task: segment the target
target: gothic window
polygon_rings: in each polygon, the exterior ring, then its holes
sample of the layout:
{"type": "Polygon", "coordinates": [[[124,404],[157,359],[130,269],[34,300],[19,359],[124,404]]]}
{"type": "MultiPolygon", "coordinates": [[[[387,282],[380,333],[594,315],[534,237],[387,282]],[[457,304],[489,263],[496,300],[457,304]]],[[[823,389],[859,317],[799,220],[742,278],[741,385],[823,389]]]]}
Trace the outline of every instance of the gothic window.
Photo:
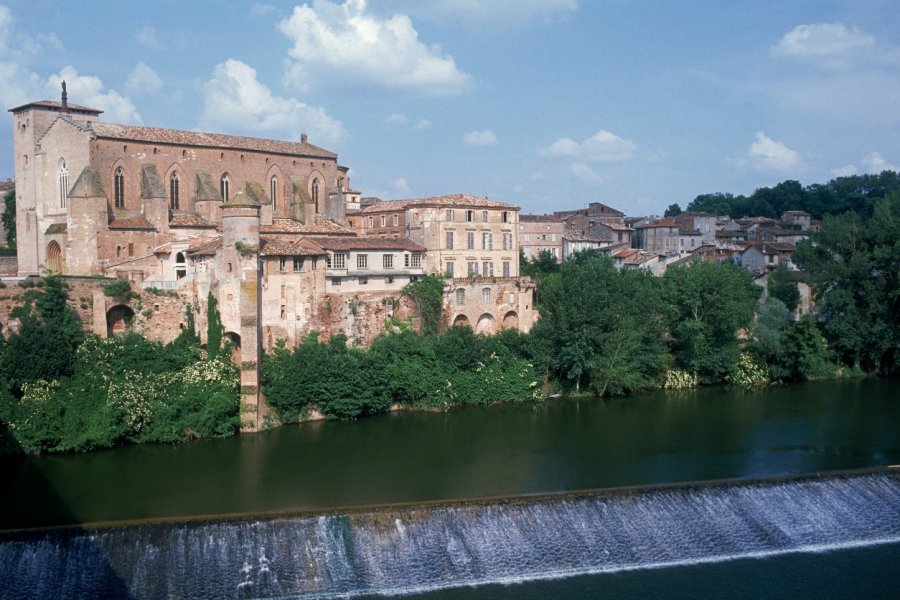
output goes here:
{"type": "Polygon", "coordinates": [[[319,212],[319,183],[318,179],[314,179],[312,183],[311,194],[312,198],[315,208],[315,213],[318,214],[319,212]]]}
{"type": "Polygon", "coordinates": [[[228,174],[226,173],[221,176],[220,183],[220,194],[224,202],[227,202],[229,199],[229,181],[228,174]]]}
{"type": "Polygon", "coordinates": [[[173,172],[170,177],[170,209],[175,210],[179,210],[180,201],[179,178],[177,173],[173,172]]]}
{"type": "Polygon", "coordinates": [[[277,211],[277,178],[273,175],[270,180],[270,197],[272,202],[273,212],[277,211]]]}
{"type": "Polygon", "coordinates": [[[125,208],[125,181],[123,169],[121,167],[117,167],[114,174],[114,204],[115,208],[125,208]]]}
{"type": "Polygon", "coordinates": [[[68,182],[68,172],[65,160],[61,158],[60,162],[59,175],[59,186],[60,208],[66,208],[67,204],[68,182]]]}

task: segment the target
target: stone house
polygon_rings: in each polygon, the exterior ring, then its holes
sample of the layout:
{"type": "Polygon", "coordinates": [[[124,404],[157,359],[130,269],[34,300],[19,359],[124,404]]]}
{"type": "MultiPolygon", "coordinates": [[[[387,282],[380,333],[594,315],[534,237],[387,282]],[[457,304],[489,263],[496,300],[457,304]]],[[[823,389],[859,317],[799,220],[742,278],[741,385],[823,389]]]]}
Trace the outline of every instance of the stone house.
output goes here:
{"type": "Polygon", "coordinates": [[[680,230],[676,222],[670,219],[654,219],[640,222],[634,226],[635,231],[634,246],[640,249],[670,256],[676,255],[679,251],[679,240],[680,230]]]}
{"type": "Polygon", "coordinates": [[[790,211],[785,211],[781,216],[781,223],[787,226],[793,227],[802,231],[805,231],[809,229],[811,224],[811,216],[808,212],[796,210],[792,210],[790,211]]]}
{"type": "Polygon", "coordinates": [[[665,255],[632,248],[623,248],[611,254],[615,266],[620,269],[644,269],[656,276],[661,276],[665,273],[667,266],[665,255]]]}
{"type": "Polygon", "coordinates": [[[520,214],[518,228],[518,243],[525,257],[530,260],[536,259],[543,250],[550,253],[556,258],[557,262],[561,262],[563,257],[563,238],[565,225],[563,220],[553,215],[530,215],[520,214]]]}
{"type": "Polygon", "coordinates": [[[679,214],[674,217],[675,222],[678,224],[680,229],[687,231],[697,231],[701,236],[703,242],[714,242],[717,228],[717,216],[713,213],[685,211],[679,214]]]}

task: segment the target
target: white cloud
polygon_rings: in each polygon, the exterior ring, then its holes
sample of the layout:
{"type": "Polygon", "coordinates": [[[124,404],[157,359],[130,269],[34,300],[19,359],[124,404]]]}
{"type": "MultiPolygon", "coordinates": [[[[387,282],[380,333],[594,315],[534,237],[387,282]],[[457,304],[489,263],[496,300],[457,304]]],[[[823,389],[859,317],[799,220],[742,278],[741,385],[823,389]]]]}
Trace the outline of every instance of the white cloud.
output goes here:
{"type": "Polygon", "coordinates": [[[544,156],[578,158],[598,162],[607,162],[627,160],[633,157],[638,145],[632,140],[623,138],[606,130],[602,130],[580,143],[568,138],[560,138],[548,147],[540,150],[540,154],[544,156]]]}
{"type": "Polygon", "coordinates": [[[865,33],[856,27],[848,27],[841,23],[820,23],[822,24],[801,25],[786,34],[771,50],[773,56],[786,58],[800,63],[807,64],[828,70],[844,70],[863,64],[900,66],[900,52],[896,46],[879,43],[874,36],[865,33]]]}
{"type": "Polygon", "coordinates": [[[159,40],[157,32],[155,28],[146,25],[135,33],[135,40],[140,44],[146,47],[154,49],[159,49],[163,47],[159,40]]]}
{"type": "Polygon", "coordinates": [[[384,118],[384,122],[391,126],[399,126],[407,124],[407,117],[400,113],[394,113],[384,118]]]}
{"type": "Polygon", "coordinates": [[[457,67],[452,57],[443,53],[439,45],[427,45],[419,40],[418,34],[407,14],[397,14],[387,19],[381,19],[367,13],[365,0],[347,0],[340,5],[324,0],[314,0],[313,5],[296,6],[291,16],[279,23],[279,30],[293,42],[285,81],[300,90],[331,85],[369,86],[432,95],[449,95],[461,93],[471,85],[471,78],[457,67]]]}
{"type": "MultiPolygon", "coordinates": [[[[111,122],[136,123],[141,125],[142,119],[131,99],[114,90],[105,91],[103,83],[99,77],[87,75],[79,75],[76,69],[71,66],[64,66],[58,74],[51,75],[41,84],[42,96],[55,99],[59,97],[61,90],[61,82],[66,81],[68,98],[72,103],[90,106],[104,111],[104,120],[111,122]]],[[[32,81],[38,81],[38,77],[32,74],[32,81]]]]}
{"type": "Polygon", "coordinates": [[[258,81],[255,70],[241,61],[230,59],[214,68],[212,77],[204,86],[204,109],[201,119],[201,127],[256,134],[267,134],[289,139],[297,138],[301,130],[308,131],[313,138],[318,137],[331,144],[346,134],[343,125],[328,115],[324,109],[310,106],[293,98],[285,98],[274,95],[269,88],[258,81]]]}
{"type": "Polygon", "coordinates": [[[459,20],[467,24],[482,27],[487,26],[498,27],[523,26],[535,20],[551,20],[577,10],[579,4],[578,0],[492,0],[488,1],[470,0],[415,0],[407,9],[415,16],[443,22],[449,19],[459,20]]]}
{"type": "Polygon", "coordinates": [[[412,128],[417,131],[422,131],[431,128],[432,123],[429,119],[421,118],[412,128]]]}
{"type": "Polygon", "coordinates": [[[790,171],[806,168],[799,154],[781,142],[773,140],[761,132],[757,132],[755,142],[750,145],[748,153],[752,165],[759,170],[790,171]]]}
{"type": "Polygon", "coordinates": [[[392,182],[392,186],[394,187],[395,191],[401,194],[409,194],[410,190],[410,187],[406,179],[401,177],[396,179],[392,182]]]}
{"type": "Polygon", "coordinates": [[[127,78],[125,85],[125,90],[131,94],[152,93],[158,92],[163,87],[163,81],[153,69],[142,62],[138,62],[127,78]]]}
{"type": "Polygon", "coordinates": [[[900,172],[900,168],[887,162],[878,152],[872,152],[861,160],[861,162],[865,168],[865,172],[869,173],[878,174],[885,170],[900,172]]]}
{"type": "Polygon", "coordinates": [[[831,170],[831,174],[836,177],[845,177],[855,175],[858,173],[857,166],[850,164],[845,166],[837,168],[831,170]]]}
{"type": "Polygon", "coordinates": [[[251,15],[256,16],[266,16],[272,14],[278,14],[279,12],[278,8],[272,4],[255,3],[251,8],[251,15]]]}
{"type": "Polygon", "coordinates": [[[488,146],[497,144],[497,138],[495,134],[489,130],[483,131],[474,131],[464,134],[463,139],[464,143],[468,145],[479,146],[488,146]]]}
{"type": "Polygon", "coordinates": [[[603,180],[601,176],[595,172],[591,166],[582,162],[574,162],[569,169],[570,173],[582,180],[593,183],[598,183],[603,180]]]}

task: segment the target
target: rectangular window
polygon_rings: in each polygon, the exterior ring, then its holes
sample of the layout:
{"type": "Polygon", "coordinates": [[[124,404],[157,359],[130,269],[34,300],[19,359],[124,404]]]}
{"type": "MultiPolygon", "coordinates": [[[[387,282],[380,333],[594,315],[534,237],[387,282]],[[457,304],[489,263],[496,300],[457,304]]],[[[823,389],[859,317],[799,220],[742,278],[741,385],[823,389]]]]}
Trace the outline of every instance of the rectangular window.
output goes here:
{"type": "Polygon", "coordinates": [[[449,261],[445,263],[446,265],[446,273],[449,278],[453,278],[454,276],[454,263],[453,261],[449,261]]]}
{"type": "Polygon", "coordinates": [[[446,220],[452,222],[454,219],[454,213],[453,209],[447,209],[446,212],[446,220]]]}
{"type": "Polygon", "coordinates": [[[341,277],[334,277],[331,279],[332,285],[337,286],[341,285],[342,281],[341,277]]]}
{"type": "Polygon", "coordinates": [[[346,255],[342,253],[338,253],[333,255],[333,265],[335,269],[346,269],[346,255]]]}
{"type": "Polygon", "coordinates": [[[465,290],[462,288],[456,290],[456,304],[460,306],[464,305],[465,303],[465,290]]]}
{"type": "Polygon", "coordinates": [[[367,219],[367,225],[369,228],[373,228],[374,226],[374,217],[369,216],[367,219]]]}
{"type": "Polygon", "coordinates": [[[525,242],[529,242],[530,240],[530,234],[524,234],[523,238],[524,237],[523,241],[525,242]]]}
{"type": "Polygon", "coordinates": [[[393,215],[393,226],[395,226],[395,227],[399,225],[399,215],[393,215]]]}
{"type": "Polygon", "coordinates": [[[483,210],[482,213],[482,222],[488,222],[488,212],[487,210],[483,210]]]}
{"type": "Polygon", "coordinates": [[[293,257],[293,270],[296,271],[303,271],[304,261],[305,260],[301,257],[293,257]]]}
{"type": "Polygon", "coordinates": [[[474,236],[475,236],[474,232],[467,232],[467,249],[474,249],[474,236]]]}
{"type": "Polygon", "coordinates": [[[445,243],[446,249],[451,250],[454,248],[454,233],[451,231],[446,231],[446,239],[445,243]]]}
{"type": "Polygon", "coordinates": [[[128,244],[128,256],[133,258],[134,254],[134,244],[130,242],[128,244]]]}
{"type": "Polygon", "coordinates": [[[557,234],[552,234],[551,238],[553,242],[556,242],[557,240],[557,234]]]}
{"type": "Polygon", "coordinates": [[[393,262],[394,254],[384,254],[383,257],[383,269],[393,269],[393,262]]]}
{"type": "Polygon", "coordinates": [[[478,268],[478,262],[468,262],[468,277],[478,277],[479,273],[478,268]]]}
{"type": "Polygon", "coordinates": [[[411,255],[411,267],[414,268],[421,268],[421,263],[422,255],[418,253],[411,255]]]}
{"type": "Polygon", "coordinates": [[[280,257],[279,258],[279,271],[285,271],[286,269],[287,258],[283,256],[282,256],[280,257]]]}
{"type": "Polygon", "coordinates": [[[508,261],[504,261],[503,264],[503,277],[506,278],[510,277],[510,262],[508,261]]]}
{"type": "Polygon", "coordinates": [[[404,266],[405,268],[409,268],[410,266],[410,255],[405,253],[404,256],[404,266]]]}
{"type": "Polygon", "coordinates": [[[482,266],[482,277],[493,277],[493,263],[489,261],[483,261],[482,266]]]}
{"type": "Polygon", "coordinates": [[[473,222],[474,220],[474,210],[466,210],[465,213],[465,221],[468,222],[473,222]]]}
{"type": "Polygon", "coordinates": [[[484,304],[486,304],[490,303],[491,299],[491,292],[490,288],[484,288],[482,291],[482,300],[484,304]]]}
{"type": "Polygon", "coordinates": [[[501,222],[505,223],[509,222],[509,214],[506,210],[501,213],[501,222]]]}
{"type": "Polygon", "coordinates": [[[367,264],[368,254],[357,254],[357,269],[366,269],[368,268],[367,264]]]}
{"type": "Polygon", "coordinates": [[[386,216],[382,215],[381,218],[381,227],[385,227],[386,225],[386,216]]]}
{"type": "Polygon", "coordinates": [[[492,239],[492,233],[482,233],[482,250],[493,250],[492,239]]]}
{"type": "Polygon", "coordinates": [[[312,260],[312,269],[314,272],[317,268],[317,261],[318,259],[314,257],[312,260]]]}

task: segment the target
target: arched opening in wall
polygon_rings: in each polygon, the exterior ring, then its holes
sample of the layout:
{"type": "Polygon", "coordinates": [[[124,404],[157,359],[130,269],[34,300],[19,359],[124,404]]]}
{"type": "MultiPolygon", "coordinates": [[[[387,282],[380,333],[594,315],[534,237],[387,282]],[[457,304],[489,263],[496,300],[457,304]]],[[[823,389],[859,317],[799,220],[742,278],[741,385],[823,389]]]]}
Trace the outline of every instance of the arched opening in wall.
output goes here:
{"type": "Polygon", "coordinates": [[[489,335],[495,333],[495,324],[494,317],[488,313],[480,315],[475,328],[475,333],[478,334],[489,335]]]}
{"type": "Polygon", "coordinates": [[[504,316],[502,323],[502,327],[505,331],[505,329],[518,329],[518,314],[514,311],[508,311],[504,316]]]}
{"type": "Polygon", "coordinates": [[[459,314],[461,315],[456,316],[452,324],[454,326],[470,326],[470,322],[467,316],[463,314],[459,314]]]}
{"type": "Polygon", "coordinates": [[[49,273],[60,273],[62,268],[62,255],[61,248],[56,241],[51,241],[47,247],[47,251],[46,268],[49,273]]]}
{"type": "Polygon", "coordinates": [[[175,270],[176,278],[179,279],[186,277],[186,271],[187,271],[184,253],[180,252],[176,254],[175,263],[175,270]]]}
{"type": "Polygon", "coordinates": [[[180,180],[177,172],[173,172],[170,176],[169,185],[170,198],[169,203],[171,210],[180,210],[180,180]]]}
{"type": "Polygon", "coordinates": [[[133,310],[129,307],[124,305],[116,305],[109,309],[107,313],[107,335],[111,336],[122,333],[128,328],[133,321],[135,314],[133,310]]]}
{"type": "Polygon", "coordinates": [[[125,208],[125,177],[124,170],[120,167],[116,167],[114,174],[114,186],[114,208],[125,208]]]}
{"type": "Polygon", "coordinates": [[[234,332],[226,332],[223,336],[223,341],[230,346],[232,350],[231,359],[236,364],[240,364],[240,356],[241,340],[240,335],[234,332]]]}
{"type": "Polygon", "coordinates": [[[59,184],[59,204],[60,208],[66,208],[67,204],[67,195],[69,190],[68,181],[68,170],[66,164],[65,159],[61,158],[59,162],[59,170],[58,174],[59,184]]]}

